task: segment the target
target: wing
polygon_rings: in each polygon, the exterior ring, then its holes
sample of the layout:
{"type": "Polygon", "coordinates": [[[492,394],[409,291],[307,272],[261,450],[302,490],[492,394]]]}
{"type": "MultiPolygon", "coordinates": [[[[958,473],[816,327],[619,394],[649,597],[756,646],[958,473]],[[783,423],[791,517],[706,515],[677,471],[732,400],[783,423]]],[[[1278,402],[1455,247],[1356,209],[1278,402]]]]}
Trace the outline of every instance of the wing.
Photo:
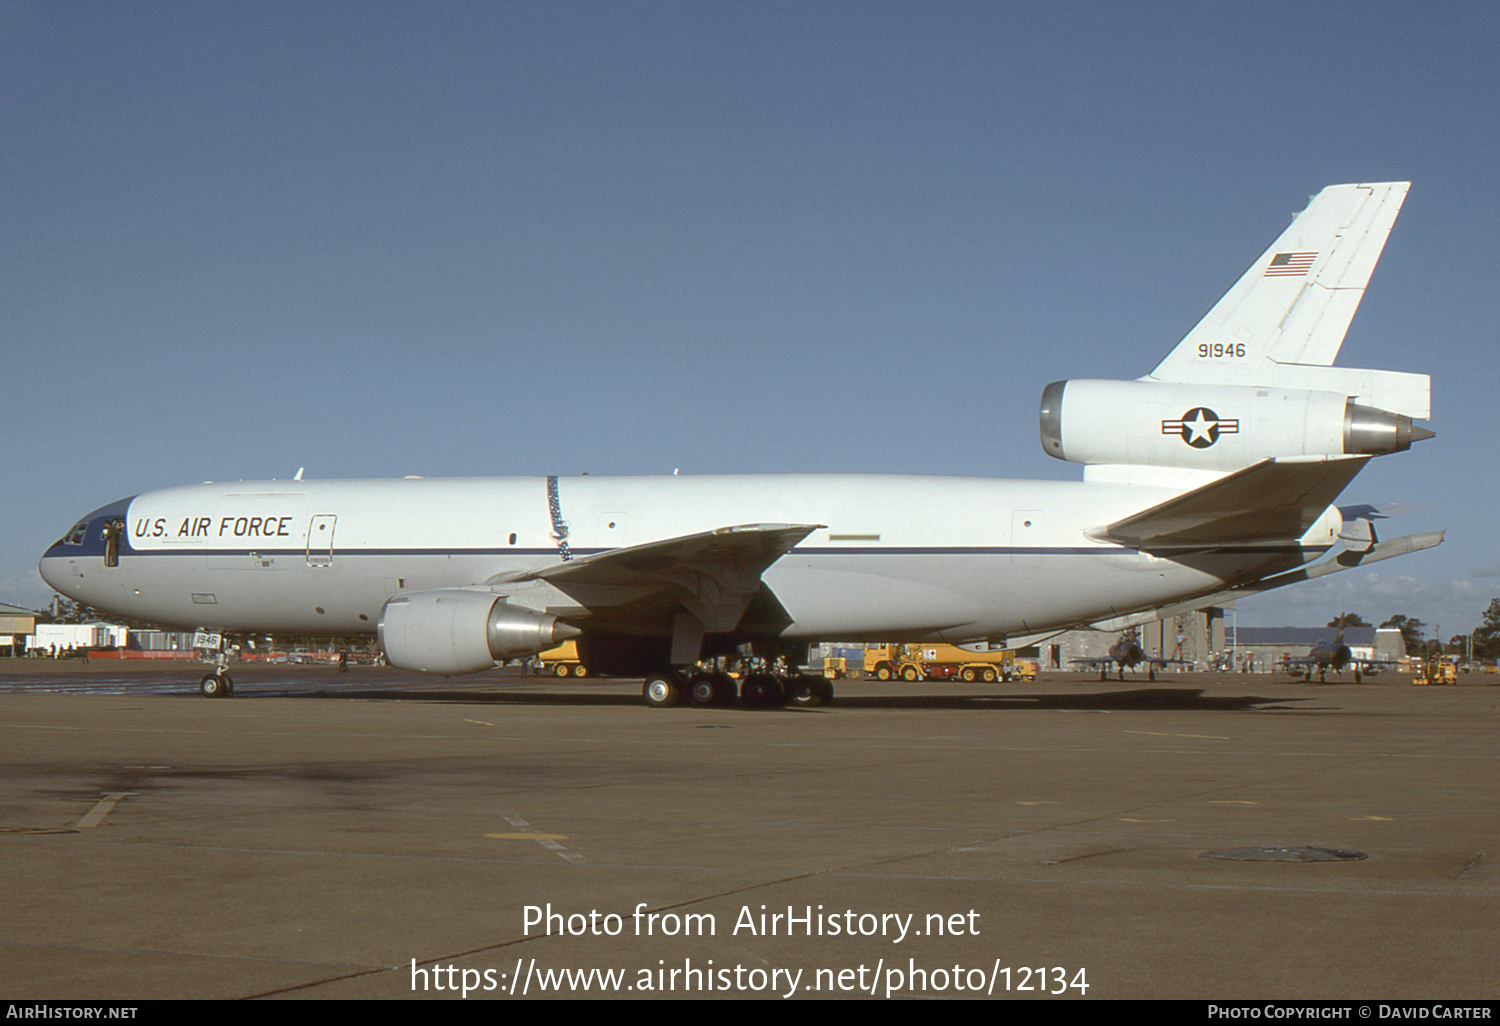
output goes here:
{"type": "Polygon", "coordinates": [[[707,632],[732,631],[760,589],[763,571],[821,525],[752,524],[721,528],[717,530],[623,548],[571,560],[532,571],[501,575],[484,583],[491,585],[540,580],[567,594],[593,614],[628,605],[636,619],[654,613],[670,621],[679,608],[691,613],[707,632]]]}
{"type": "Polygon", "coordinates": [[[1288,458],[1265,460],[1090,533],[1093,537],[1151,551],[1169,549],[1294,540],[1301,539],[1366,463],[1368,457],[1332,457],[1328,458],[1288,458]]]}
{"type": "Polygon", "coordinates": [[[1113,657],[1080,657],[1070,659],[1069,662],[1075,664],[1081,664],[1088,667],[1095,668],[1101,666],[1115,665],[1116,661],[1113,657]]]}

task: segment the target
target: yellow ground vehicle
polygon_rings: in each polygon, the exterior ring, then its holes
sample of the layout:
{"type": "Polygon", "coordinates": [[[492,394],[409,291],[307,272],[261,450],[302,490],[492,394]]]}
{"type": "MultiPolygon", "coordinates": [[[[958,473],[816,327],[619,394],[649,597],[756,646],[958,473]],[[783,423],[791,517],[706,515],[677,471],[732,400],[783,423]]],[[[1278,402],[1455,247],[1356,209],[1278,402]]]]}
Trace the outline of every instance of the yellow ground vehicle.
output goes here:
{"type": "Polygon", "coordinates": [[[945,644],[871,644],[866,647],[864,657],[864,674],[880,680],[902,679],[907,681],[930,680],[994,681],[998,680],[1031,679],[1036,676],[1036,664],[1028,660],[1017,660],[1013,650],[975,652],[945,644]]]}
{"type": "Polygon", "coordinates": [[[1457,679],[1456,666],[1452,661],[1435,659],[1426,661],[1419,670],[1413,681],[1413,685],[1456,685],[1457,679]]]}
{"type": "Polygon", "coordinates": [[[569,640],[554,648],[539,653],[540,673],[560,677],[576,676],[581,678],[589,676],[589,669],[580,661],[575,640],[569,640]]]}
{"type": "Polygon", "coordinates": [[[1013,672],[1011,680],[1035,680],[1039,672],[1040,664],[1034,659],[1017,659],[1013,661],[1013,672]]]}

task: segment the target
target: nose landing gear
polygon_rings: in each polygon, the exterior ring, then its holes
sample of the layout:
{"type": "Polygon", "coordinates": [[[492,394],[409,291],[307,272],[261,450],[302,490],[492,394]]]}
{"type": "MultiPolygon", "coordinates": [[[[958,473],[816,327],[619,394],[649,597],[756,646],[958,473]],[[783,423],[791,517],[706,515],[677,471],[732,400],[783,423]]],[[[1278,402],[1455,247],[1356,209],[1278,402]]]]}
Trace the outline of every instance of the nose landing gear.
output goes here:
{"type": "Polygon", "coordinates": [[[225,698],[233,696],[233,682],[226,672],[230,661],[225,635],[208,630],[200,630],[194,633],[194,648],[211,650],[216,668],[200,680],[199,689],[202,696],[210,698],[225,698]]]}
{"type": "Polygon", "coordinates": [[[231,697],[233,693],[233,687],[231,679],[227,674],[216,672],[204,676],[201,680],[199,686],[200,692],[204,697],[215,698],[231,697]]]}

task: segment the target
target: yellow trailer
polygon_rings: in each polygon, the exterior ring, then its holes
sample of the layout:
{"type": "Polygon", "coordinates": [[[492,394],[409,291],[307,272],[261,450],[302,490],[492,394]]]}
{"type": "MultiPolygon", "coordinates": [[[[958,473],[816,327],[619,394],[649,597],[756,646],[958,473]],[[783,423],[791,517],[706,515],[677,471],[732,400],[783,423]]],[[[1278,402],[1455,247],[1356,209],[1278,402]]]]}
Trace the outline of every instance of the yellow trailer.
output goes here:
{"type": "Polygon", "coordinates": [[[575,640],[569,640],[554,648],[538,653],[541,674],[565,678],[571,676],[582,678],[589,676],[589,669],[580,661],[575,640]]]}

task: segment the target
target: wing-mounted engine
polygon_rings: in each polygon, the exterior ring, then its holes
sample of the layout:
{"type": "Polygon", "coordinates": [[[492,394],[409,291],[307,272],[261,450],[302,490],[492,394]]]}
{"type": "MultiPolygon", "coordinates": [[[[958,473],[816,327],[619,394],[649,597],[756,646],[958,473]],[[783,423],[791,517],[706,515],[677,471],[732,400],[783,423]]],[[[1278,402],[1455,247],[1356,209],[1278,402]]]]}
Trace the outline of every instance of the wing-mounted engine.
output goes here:
{"type": "Polygon", "coordinates": [[[1432,432],[1413,425],[1412,417],[1360,404],[1345,393],[1245,385],[1143,381],[1072,380],[1051,383],[1043,392],[1040,410],[1040,433],[1044,451],[1056,458],[1075,463],[1171,467],[1226,472],[1246,467],[1268,458],[1298,456],[1379,455],[1406,450],[1412,442],[1433,436],[1432,432]]]}
{"type": "Polygon", "coordinates": [[[483,589],[450,588],[402,595],[389,599],[382,608],[376,632],[389,664],[404,669],[447,675],[471,673],[490,669],[501,662],[542,651],[582,633],[576,628],[559,621],[554,615],[509,603],[508,596],[483,589]]]}

